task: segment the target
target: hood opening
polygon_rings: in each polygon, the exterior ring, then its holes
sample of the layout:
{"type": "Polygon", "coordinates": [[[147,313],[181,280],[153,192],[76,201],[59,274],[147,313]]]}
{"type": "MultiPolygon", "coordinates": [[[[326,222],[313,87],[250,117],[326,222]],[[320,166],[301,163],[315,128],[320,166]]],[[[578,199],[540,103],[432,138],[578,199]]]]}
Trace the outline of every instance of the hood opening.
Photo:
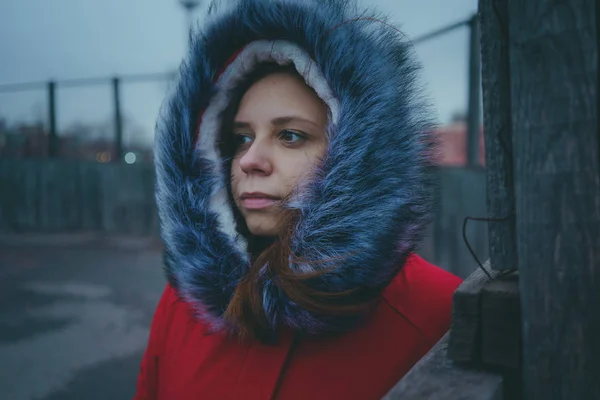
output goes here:
{"type": "MultiPolygon", "coordinates": [[[[216,214],[219,222],[219,229],[236,243],[237,250],[242,254],[248,254],[247,233],[232,201],[229,186],[229,163],[225,153],[227,144],[220,140],[224,134],[223,123],[233,117],[233,109],[230,105],[238,103],[246,88],[245,82],[255,80],[250,78],[253,72],[265,65],[272,64],[292,67],[316,93],[328,107],[330,127],[335,125],[339,112],[339,105],[321,71],[306,51],[293,43],[281,40],[261,40],[252,42],[243,48],[224,70],[215,82],[215,93],[200,117],[196,146],[196,150],[214,163],[219,179],[222,183],[214,192],[211,197],[209,210],[216,214]]],[[[331,134],[331,129],[326,133],[331,134]]]]}

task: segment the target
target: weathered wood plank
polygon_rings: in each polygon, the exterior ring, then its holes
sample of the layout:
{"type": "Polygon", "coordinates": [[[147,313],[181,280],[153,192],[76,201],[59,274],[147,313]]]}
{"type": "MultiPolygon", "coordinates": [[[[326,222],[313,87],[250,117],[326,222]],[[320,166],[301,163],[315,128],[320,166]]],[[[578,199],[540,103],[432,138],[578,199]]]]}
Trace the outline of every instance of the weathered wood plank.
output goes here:
{"type": "Polygon", "coordinates": [[[141,183],[144,189],[143,196],[140,200],[143,211],[143,221],[144,223],[141,228],[143,232],[158,234],[159,232],[159,228],[158,213],[154,197],[155,180],[154,169],[152,165],[147,165],[141,172],[141,183]]]}
{"type": "Polygon", "coordinates": [[[598,132],[598,45],[595,2],[587,0],[557,1],[541,0],[515,0],[509,2],[511,101],[515,187],[517,220],[516,227],[524,330],[523,355],[524,397],[528,399],[600,399],[600,153],[600,136],[598,132]]]}
{"type": "Polygon", "coordinates": [[[22,232],[34,230],[39,227],[39,198],[38,194],[39,190],[39,169],[33,161],[29,160],[22,162],[15,160],[13,164],[14,169],[10,175],[12,190],[11,202],[13,225],[15,231],[22,232]]]}
{"type": "Polygon", "coordinates": [[[102,223],[103,230],[107,232],[114,232],[140,234],[155,234],[158,232],[149,232],[151,222],[154,218],[155,209],[153,205],[154,199],[154,184],[151,165],[136,165],[115,164],[106,166],[101,171],[102,192],[103,196],[102,223]]]}
{"type": "MultiPolygon", "coordinates": [[[[452,317],[452,322],[448,344],[448,358],[456,362],[465,363],[479,363],[481,359],[481,297],[483,288],[491,281],[481,269],[477,269],[458,287],[453,296],[452,317]]],[[[492,278],[499,273],[496,271],[490,271],[492,278]]],[[[485,269],[489,271],[489,261],[484,264],[485,269]]]]}
{"type": "Polygon", "coordinates": [[[39,172],[39,190],[37,194],[38,198],[39,216],[39,227],[40,231],[55,232],[72,231],[79,227],[80,210],[83,205],[79,195],[77,169],[77,162],[67,160],[53,159],[51,160],[35,160],[34,163],[39,172]]]}
{"type": "Polygon", "coordinates": [[[507,217],[505,221],[488,221],[489,233],[489,245],[491,268],[501,270],[517,268],[515,231],[512,141],[509,64],[508,27],[508,0],[479,0],[479,8],[481,32],[482,74],[483,103],[487,181],[487,212],[490,218],[500,219],[507,217]]]}
{"type": "Polygon", "coordinates": [[[118,219],[116,202],[118,203],[117,199],[120,195],[121,185],[117,179],[121,177],[120,170],[121,165],[115,164],[105,164],[101,170],[99,170],[99,190],[103,200],[101,204],[101,223],[102,231],[109,233],[113,233],[118,232],[118,219]]]}
{"type": "Polygon", "coordinates": [[[38,222],[39,230],[43,232],[54,232],[63,230],[62,222],[62,216],[59,211],[61,204],[60,192],[63,182],[58,179],[60,172],[59,166],[56,161],[52,160],[43,160],[45,166],[41,169],[40,160],[33,160],[33,164],[38,171],[39,187],[36,194],[32,194],[38,198],[38,206],[39,218],[38,222]]]}
{"type": "Polygon", "coordinates": [[[515,369],[519,369],[521,365],[521,316],[518,274],[512,274],[487,283],[481,293],[481,354],[483,362],[490,365],[515,369]]]}
{"type": "Polygon", "coordinates": [[[77,169],[81,203],[82,203],[81,212],[81,224],[80,229],[87,231],[100,231],[102,228],[102,212],[103,194],[100,183],[102,181],[100,177],[101,164],[89,162],[79,162],[77,169]]]}
{"type": "Polygon", "coordinates": [[[446,334],[409,372],[405,377],[384,396],[382,400],[441,400],[502,400],[504,379],[501,375],[492,373],[467,369],[451,362],[447,357],[446,352],[449,334],[446,334]]]}
{"type": "Polygon", "coordinates": [[[0,231],[8,231],[13,229],[12,207],[14,192],[12,185],[11,173],[13,169],[10,161],[6,160],[0,164],[0,231]]]}

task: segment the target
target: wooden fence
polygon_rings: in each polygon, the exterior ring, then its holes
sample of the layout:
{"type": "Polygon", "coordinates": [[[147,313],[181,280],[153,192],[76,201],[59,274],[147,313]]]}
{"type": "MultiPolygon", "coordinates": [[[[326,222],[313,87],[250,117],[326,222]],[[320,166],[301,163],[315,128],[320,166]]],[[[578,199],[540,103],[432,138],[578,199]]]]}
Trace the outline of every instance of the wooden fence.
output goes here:
{"type": "Polygon", "coordinates": [[[153,195],[154,178],[152,166],[147,164],[130,165],[124,164],[103,164],[70,160],[0,160],[0,232],[62,232],[95,231],[110,233],[126,233],[144,235],[158,233],[158,224],[153,195]]]}
{"type": "MultiPolygon", "coordinates": [[[[52,233],[95,231],[106,233],[121,233],[141,235],[158,235],[159,226],[154,199],[154,175],[153,166],[149,164],[103,164],[70,160],[42,160],[2,159],[0,163],[0,232],[9,233],[43,232],[52,233]]],[[[439,207],[435,220],[428,229],[428,234],[419,253],[430,261],[463,277],[467,276],[477,267],[463,240],[462,233],[463,220],[467,216],[485,217],[485,171],[481,169],[453,168],[438,168],[439,185],[437,193],[439,207]]],[[[487,224],[482,222],[469,222],[467,233],[469,242],[479,258],[484,260],[488,258],[487,224]]]]}

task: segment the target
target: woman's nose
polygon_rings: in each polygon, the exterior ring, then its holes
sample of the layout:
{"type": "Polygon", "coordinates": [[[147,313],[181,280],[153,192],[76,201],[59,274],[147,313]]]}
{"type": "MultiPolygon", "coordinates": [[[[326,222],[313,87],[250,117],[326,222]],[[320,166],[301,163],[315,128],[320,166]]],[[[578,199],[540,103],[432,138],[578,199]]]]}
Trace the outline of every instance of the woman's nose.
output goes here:
{"type": "Polygon", "coordinates": [[[239,164],[243,172],[247,174],[257,174],[269,175],[272,171],[272,163],[270,159],[270,153],[271,153],[265,144],[258,141],[254,141],[240,159],[239,164]]]}

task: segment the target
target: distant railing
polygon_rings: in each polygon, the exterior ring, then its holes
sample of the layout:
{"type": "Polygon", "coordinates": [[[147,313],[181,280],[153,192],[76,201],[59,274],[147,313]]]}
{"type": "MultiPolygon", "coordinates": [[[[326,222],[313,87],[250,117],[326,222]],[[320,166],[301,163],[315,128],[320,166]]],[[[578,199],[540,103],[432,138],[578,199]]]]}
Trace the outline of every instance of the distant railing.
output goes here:
{"type": "Polygon", "coordinates": [[[112,88],[113,111],[114,125],[114,155],[113,160],[118,161],[123,160],[123,127],[121,89],[123,83],[146,82],[166,82],[173,81],[175,77],[175,72],[169,73],[160,73],[129,75],[110,77],[105,77],[65,80],[61,81],[35,82],[16,84],[0,85],[0,93],[12,93],[24,91],[39,90],[46,90],[48,102],[48,144],[47,155],[54,158],[59,156],[59,141],[56,118],[58,109],[56,99],[56,95],[58,88],[67,88],[97,86],[110,84],[112,88]]]}

